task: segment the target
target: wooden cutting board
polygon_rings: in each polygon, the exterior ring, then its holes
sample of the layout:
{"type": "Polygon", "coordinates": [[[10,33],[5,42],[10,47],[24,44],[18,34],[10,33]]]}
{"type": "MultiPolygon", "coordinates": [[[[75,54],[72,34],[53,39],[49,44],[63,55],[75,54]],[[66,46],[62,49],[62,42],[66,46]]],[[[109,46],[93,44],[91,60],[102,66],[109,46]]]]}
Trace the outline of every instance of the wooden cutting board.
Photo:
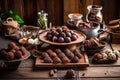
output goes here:
{"type": "Polygon", "coordinates": [[[39,56],[36,58],[35,63],[35,67],[39,67],[42,68],[40,67],[47,68],[53,68],[66,67],[67,68],[72,67],[76,68],[74,67],[83,67],[81,68],[88,67],[89,66],[89,62],[88,57],[85,52],[82,52],[82,58],[79,59],[79,62],[75,63],[65,63],[67,64],[59,63],[56,64],[52,63],[43,63],[43,59],[42,61],[39,56]]]}

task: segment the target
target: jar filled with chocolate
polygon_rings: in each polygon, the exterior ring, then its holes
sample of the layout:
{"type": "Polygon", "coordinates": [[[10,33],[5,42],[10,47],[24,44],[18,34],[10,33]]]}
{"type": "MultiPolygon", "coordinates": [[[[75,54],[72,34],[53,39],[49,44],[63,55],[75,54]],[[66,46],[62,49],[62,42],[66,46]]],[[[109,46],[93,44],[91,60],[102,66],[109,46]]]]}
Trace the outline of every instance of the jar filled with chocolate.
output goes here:
{"type": "Polygon", "coordinates": [[[67,26],[71,29],[75,29],[77,23],[82,22],[80,21],[84,21],[82,19],[83,15],[79,13],[72,13],[68,14],[67,26]]]}
{"type": "Polygon", "coordinates": [[[94,5],[90,5],[86,8],[88,9],[88,13],[86,17],[86,19],[88,22],[91,21],[95,22],[102,23],[103,19],[103,16],[101,10],[102,10],[102,6],[94,5]]]}

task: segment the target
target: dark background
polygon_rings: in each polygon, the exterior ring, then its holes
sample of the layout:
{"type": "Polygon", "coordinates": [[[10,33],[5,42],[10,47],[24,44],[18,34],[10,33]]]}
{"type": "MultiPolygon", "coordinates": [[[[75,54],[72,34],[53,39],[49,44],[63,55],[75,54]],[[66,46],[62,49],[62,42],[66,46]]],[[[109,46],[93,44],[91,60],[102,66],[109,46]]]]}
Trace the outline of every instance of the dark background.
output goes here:
{"type": "Polygon", "coordinates": [[[0,0],[0,10],[12,10],[17,12],[24,20],[26,25],[36,25],[37,21],[36,23],[37,17],[37,12],[43,10],[49,14],[48,18],[50,23],[51,21],[53,24],[54,25],[64,25],[64,23],[65,23],[67,19],[67,15],[72,12],[78,12],[84,15],[83,20],[85,20],[85,17],[87,13],[87,6],[91,4],[95,4],[103,6],[103,8],[102,12],[104,16],[104,18],[103,16],[105,22],[106,22],[107,25],[110,20],[111,20],[120,18],[120,8],[119,3],[120,5],[120,0],[0,0]]]}

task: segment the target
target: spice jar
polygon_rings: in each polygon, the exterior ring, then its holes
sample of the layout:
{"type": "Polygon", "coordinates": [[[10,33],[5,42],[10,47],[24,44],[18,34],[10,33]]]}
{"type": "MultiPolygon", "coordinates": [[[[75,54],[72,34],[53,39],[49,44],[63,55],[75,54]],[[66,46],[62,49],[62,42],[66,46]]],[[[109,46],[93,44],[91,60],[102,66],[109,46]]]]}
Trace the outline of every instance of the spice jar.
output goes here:
{"type": "Polygon", "coordinates": [[[87,7],[88,11],[88,15],[87,13],[86,20],[89,22],[90,21],[102,23],[103,19],[103,16],[101,10],[102,10],[102,6],[94,5],[90,5],[87,7]]]}

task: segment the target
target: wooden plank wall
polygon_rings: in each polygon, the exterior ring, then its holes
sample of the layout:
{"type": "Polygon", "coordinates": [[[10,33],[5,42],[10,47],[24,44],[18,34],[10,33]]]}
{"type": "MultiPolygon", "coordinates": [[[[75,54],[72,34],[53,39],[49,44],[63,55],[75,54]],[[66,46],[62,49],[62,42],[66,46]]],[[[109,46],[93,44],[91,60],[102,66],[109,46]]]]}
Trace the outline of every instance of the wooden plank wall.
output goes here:
{"type": "Polygon", "coordinates": [[[18,12],[19,15],[24,19],[25,23],[25,24],[30,25],[36,25],[37,13],[39,11],[43,10],[49,14],[48,18],[50,23],[51,21],[53,24],[54,25],[62,25],[66,22],[67,18],[68,20],[67,15],[72,12],[77,12],[83,14],[83,20],[85,20],[87,12],[87,6],[91,4],[93,4],[102,5],[103,7],[103,11],[102,11],[103,13],[105,22],[107,23],[111,20],[114,19],[118,19],[120,15],[120,11],[118,10],[120,10],[119,6],[120,0],[0,0],[0,10],[12,10],[18,12]]]}

